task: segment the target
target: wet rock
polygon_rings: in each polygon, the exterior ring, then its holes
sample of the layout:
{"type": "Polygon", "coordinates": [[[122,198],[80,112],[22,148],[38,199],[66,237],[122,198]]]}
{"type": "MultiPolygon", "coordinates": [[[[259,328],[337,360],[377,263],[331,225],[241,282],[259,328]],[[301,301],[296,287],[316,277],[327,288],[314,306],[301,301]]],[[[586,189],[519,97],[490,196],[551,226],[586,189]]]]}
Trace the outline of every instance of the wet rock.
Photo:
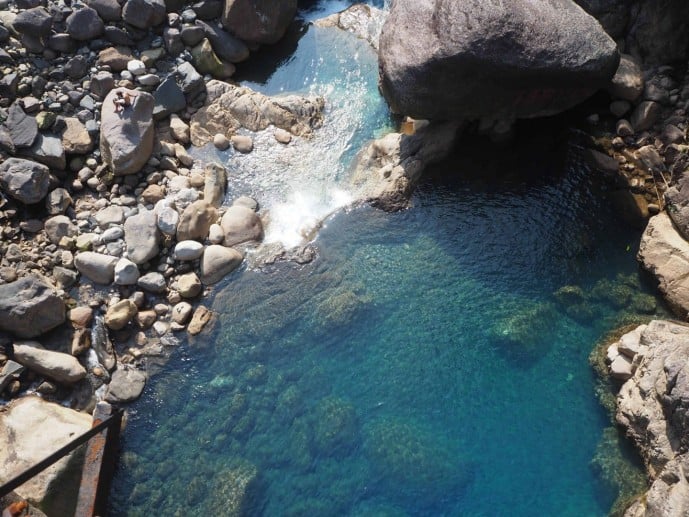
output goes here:
{"type": "Polygon", "coordinates": [[[229,148],[230,142],[228,138],[224,134],[218,133],[213,138],[213,143],[215,147],[219,150],[223,151],[229,148]]]}
{"type": "Polygon", "coordinates": [[[260,242],[263,238],[263,227],[260,219],[254,211],[243,206],[234,205],[227,209],[221,220],[221,226],[225,234],[224,246],[232,246],[243,243],[252,242],[260,242]]]}
{"type": "Polygon", "coordinates": [[[381,34],[379,56],[382,91],[394,112],[422,119],[461,120],[486,118],[502,120],[549,115],[563,111],[581,102],[610,81],[618,67],[619,59],[616,45],[595,20],[572,2],[563,0],[536,5],[523,1],[488,6],[480,0],[465,2],[420,2],[405,0],[394,2],[381,34]]]}
{"type": "MultiPolygon", "coordinates": [[[[11,477],[25,471],[92,427],[92,419],[90,415],[48,402],[37,396],[27,396],[10,402],[0,416],[0,441],[8,446],[0,448],[0,482],[6,482],[11,477]]],[[[80,471],[80,464],[84,458],[77,453],[71,453],[51,467],[43,471],[15,490],[17,494],[25,498],[32,504],[39,505],[50,515],[69,515],[78,492],[79,480],[75,473],[80,471]]]]}
{"type": "Polygon", "coordinates": [[[211,163],[205,166],[204,173],[205,178],[204,189],[204,200],[212,206],[219,208],[224,200],[225,196],[225,191],[227,183],[227,172],[224,166],[217,163],[211,163]]]}
{"type": "Polygon", "coordinates": [[[36,342],[27,341],[15,343],[13,348],[15,361],[16,361],[29,369],[60,383],[69,384],[75,383],[82,379],[86,376],[86,371],[76,358],[68,354],[44,349],[40,344],[36,342]]]}
{"type": "Polygon", "coordinates": [[[288,0],[277,2],[269,0],[226,0],[221,24],[229,31],[244,41],[261,44],[273,44],[281,39],[295,15],[297,7],[297,0],[288,0]]]}
{"type": "Polygon", "coordinates": [[[636,102],[640,97],[644,89],[644,79],[640,63],[632,56],[625,54],[621,54],[620,63],[608,89],[611,95],[632,102],[636,102]]]}
{"type": "Polygon", "coordinates": [[[146,291],[157,294],[161,294],[165,292],[167,288],[165,279],[162,274],[155,272],[150,272],[140,277],[138,281],[137,280],[137,285],[146,291]]]}
{"type": "Polygon", "coordinates": [[[97,11],[90,7],[83,7],[72,12],[65,21],[67,33],[74,39],[78,41],[86,41],[97,38],[103,33],[104,25],[97,11]]]}
{"type": "Polygon", "coordinates": [[[153,210],[141,210],[138,214],[127,218],[124,225],[125,239],[127,250],[128,258],[136,264],[142,264],[147,262],[156,256],[159,251],[159,242],[160,236],[157,225],[157,216],[153,210]]]}
{"type": "Polygon", "coordinates": [[[139,370],[121,364],[113,373],[105,398],[106,401],[113,403],[122,403],[131,402],[139,398],[145,386],[146,380],[146,374],[139,370]]]}
{"type": "Polygon", "coordinates": [[[87,251],[79,253],[75,256],[75,268],[84,276],[95,283],[104,284],[109,284],[113,282],[114,278],[114,273],[115,267],[118,261],[117,257],[87,251]]]}
{"type": "Polygon", "coordinates": [[[32,161],[18,158],[9,158],[0,165],[0,187],[2,191],[19,201],[26,204],[31,204],[39,202],[45,197],[48,192],[50,181],[50,172],[47,166],[32,161]]]}
{"type": "Polygon", "coordinates": [[[217,245],[210,245],[205,249],[200,268],[201,279],[204,284],[209,285],[217,283],[224,277],[239,267],[243,260],[243,255],[237,250],[223,246],[217,245]]]}
{"type": "Polygon", "coordinates": [[[91,323],[93,316],[93,311],[90,307],[84,306],[77,306],[69,311],[68,317],[73,326],[77,328],[85,328],[91,323]]]}
{"type": "Polygon", "coordinates": [[[154,324],[157,319],[157,314],[152,310],[146,310],[144,311],[139,311],[137,315],[137,322],[139,326],[143,329],[148,329],[154,324]]]}
{"type": "Polygon", "coordinates": [[[192,203],[184,209],[180,218],[177,228],[177,241],[194,240],[204,240],[207,236],[211,225],[217,221],[218,217],[217,210],[207,202],[203,200],[199,200],[192,203]]]}
{"type": "Polygon", "coordinates": [[[0,285],[0,330],[9,332],[21,338],[31,338],[36,337],[62,324],[65,320],[65,304],[57,294],[54,287],[43,277],[33,274],[11,282],[0,285]]]}
{"type": "Polygon", "coordinates": [[[108,307],[104,320],[107,327],[113,330],[121,330],[136,316],[138,309],[136,305],[129,299],[124,299],[108,307]]]}
{"type": "Polygon", "coordinates": [[[75,237],[78,233],[78,228],[67,216],[61,215],[57,215],[50,218],[45,221],[44,228],[49,240],[54,244],[59,244],[64,237],[71,238],[75,237]]]}
{"type": "Polygon", "coordinates": [[[276,141],[278,142],[286,145],[290,143],[292,139],[292,135],[287,131],[279,128],[274,131],[274,136],[276,141]]]}

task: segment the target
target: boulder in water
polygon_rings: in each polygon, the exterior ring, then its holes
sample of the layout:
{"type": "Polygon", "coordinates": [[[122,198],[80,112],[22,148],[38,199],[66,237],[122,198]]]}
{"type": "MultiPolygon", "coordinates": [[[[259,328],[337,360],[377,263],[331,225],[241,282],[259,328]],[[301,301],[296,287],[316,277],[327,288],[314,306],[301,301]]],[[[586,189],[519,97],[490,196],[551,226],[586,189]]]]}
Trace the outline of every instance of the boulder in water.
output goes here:
{"type": "Polygon", "coordinates": [[[571,0],[489,2],[474,0],[458,2],[447,0],[396,0],[381,33],[379,53],[382,91],[394,112],[423,119],[458,120],[506,120],[552,115],[574,106],[608,83],[617,69],[619,56],[615,42],[604,32],[599,23],[571,0]]]}

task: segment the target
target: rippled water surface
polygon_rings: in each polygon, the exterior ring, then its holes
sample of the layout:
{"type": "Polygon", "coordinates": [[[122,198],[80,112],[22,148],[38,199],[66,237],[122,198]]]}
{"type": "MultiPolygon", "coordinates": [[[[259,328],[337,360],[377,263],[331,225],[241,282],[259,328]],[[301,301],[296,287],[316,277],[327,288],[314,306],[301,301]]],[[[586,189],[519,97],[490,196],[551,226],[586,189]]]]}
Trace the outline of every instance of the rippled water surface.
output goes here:
{"type": "MultiPolygon", "coordinates": [[[[588,357],[597,339],[623,323],[650,317],[656,310],[654,298],[643,292],[634,258],[639,235],[619,224],[605,204],[602,192],[572,146],[550,126],[521,128],[516,142],[507,148],[469,141],[417,191],[412,209],[391,215],[360,206],[330,218],[317,239],[318,259],[307,265],[282,264],[261,270],[237,272],[217,289],[212,308],[220,315],[212,332],[179,346],[164,371],[151,379],[141,400],[133,405],[111,499],[112,515],[320,515],[604,516],[618,495],[618,488],[605,473],[627,466],[607,443],[609,420],[597,401],[588,357]]],[[[373,109],[371,120],[353,133],[375,135],[387,118],[373,109]]],[[[337,148],[339,167],[351,159],[349,149],[337,148]]]]}

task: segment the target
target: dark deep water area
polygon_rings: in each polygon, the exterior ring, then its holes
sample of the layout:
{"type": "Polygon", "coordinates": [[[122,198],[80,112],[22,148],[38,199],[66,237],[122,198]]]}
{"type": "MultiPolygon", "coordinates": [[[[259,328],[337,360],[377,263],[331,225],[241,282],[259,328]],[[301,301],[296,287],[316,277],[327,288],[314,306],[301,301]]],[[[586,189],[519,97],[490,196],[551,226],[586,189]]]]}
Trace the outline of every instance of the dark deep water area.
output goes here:
{"type": "Polygon", "coordinates": [[[124,440],[124,451],[112,498],[113,515],[183,514],[191,510],[220,514],[233,503],[235,478],[255,474],[249,505],[251,515],[606,515],[617,495],[617,487],[604,478],[599,464],[616,453],[603,447],[593,462],[609,421],[594,394],[594,376],[587,359],[592,347],[605,333],[654,309],[640,284],[635,257],[639,234],[619,224],[574,146],[543,151],[541,134],[502,151],[507,158],[498,161],[472,143],[418,189],[412,209],[391,215],[362,206],[331,218],[317,239],[318,259],[310,265],[285,264],[236,274],[217,292],[213,308],[221,314],[213,334],[182,344],[133,409],[124,440]],[[590,315],[561,304],[554,291],[573,284],[583,289],[590,315]],[[503,171],[489,181],[481,180],[480,167],[503,171]],[[455,169],[473,162],[475,170],[455,169]],[[518,157],[511,171],[503,168],[518,157]]]}
{"type": "MultiPolygon", "coordinates": [[[[620,222],[609,206],[597,173],[586,167],[566,118],[521,124],[512,143],[498,146],[478,137],[465,137],[451,158],[429,171],[407,211],[389,214],[361,205],[342,210],[329,218],[316,239],[317,257],[311,264],[284,263],[236,273],[215,288],[212,308],[219,314],[214,330],[179,345],[162,371],[151,378],[141,399],[132,406],[110,502],[110,515],[233,515],[240,508],[248,515],[283,516],[371,515],[538,516],[605,516],[620,494],[628,496],[640,474],[620,452],[610,419],[597,400],[595,375],[587,358],[598,341],[619,326],[665,314],[639,274],[635,257],[640,235],[620,222]]],[[[240,66],[238,74],[243,83],[270,94],[292,90],[325,94],[330,103],[328,115],[345,132],[343,138],[326,125],[312,157],[301,162],[294,181],[278,182],[272,169],[251,192],[255,171],[266,170],[257,151],[253,158],[225,157],[241,183],[230,180],[230,195],[255,194],[264,205],[271,195],[283,202],[289,189],[317,186],[327,206],[329,190],[346,187],[346,171],[358,148],[385,131],[391,119],[376,91],[375,55],[365,45],[295,24],[290,49],[261,51],[253,68],[240,66]]],[[[345,7],[352,2],[302,2],[301,15],[306,21],[345,7]]]]}

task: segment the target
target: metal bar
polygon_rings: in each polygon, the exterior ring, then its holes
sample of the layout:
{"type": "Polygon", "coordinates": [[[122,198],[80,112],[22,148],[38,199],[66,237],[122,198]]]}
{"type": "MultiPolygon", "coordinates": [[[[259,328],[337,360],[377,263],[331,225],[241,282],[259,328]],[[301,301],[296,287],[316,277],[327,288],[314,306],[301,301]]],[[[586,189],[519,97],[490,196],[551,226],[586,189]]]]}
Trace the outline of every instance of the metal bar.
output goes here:
{"type": "Polygon", "coordinates": [[[65,456],[97,434],[108,427],[113,424],[116,417],[121,418],[122,410],[118,409],[113,415],[88,431],[79,437],[73,440],[58,450],[41,461],[1,486],[0,487],[0,498],[5,496],[65,456]]]}
{"type": "MultiPolygon", "coordinates": [[[[75,515],[80,517],[85,516],[104,515],[106,511],[108,492],[114,469],[121,418],[107,429],[102,431],[89,442],[86,450],[75,515]]],[[[94,426],[108,418],[112,409],[109,403],[99,402],[94,412],[94,426]]]]}

